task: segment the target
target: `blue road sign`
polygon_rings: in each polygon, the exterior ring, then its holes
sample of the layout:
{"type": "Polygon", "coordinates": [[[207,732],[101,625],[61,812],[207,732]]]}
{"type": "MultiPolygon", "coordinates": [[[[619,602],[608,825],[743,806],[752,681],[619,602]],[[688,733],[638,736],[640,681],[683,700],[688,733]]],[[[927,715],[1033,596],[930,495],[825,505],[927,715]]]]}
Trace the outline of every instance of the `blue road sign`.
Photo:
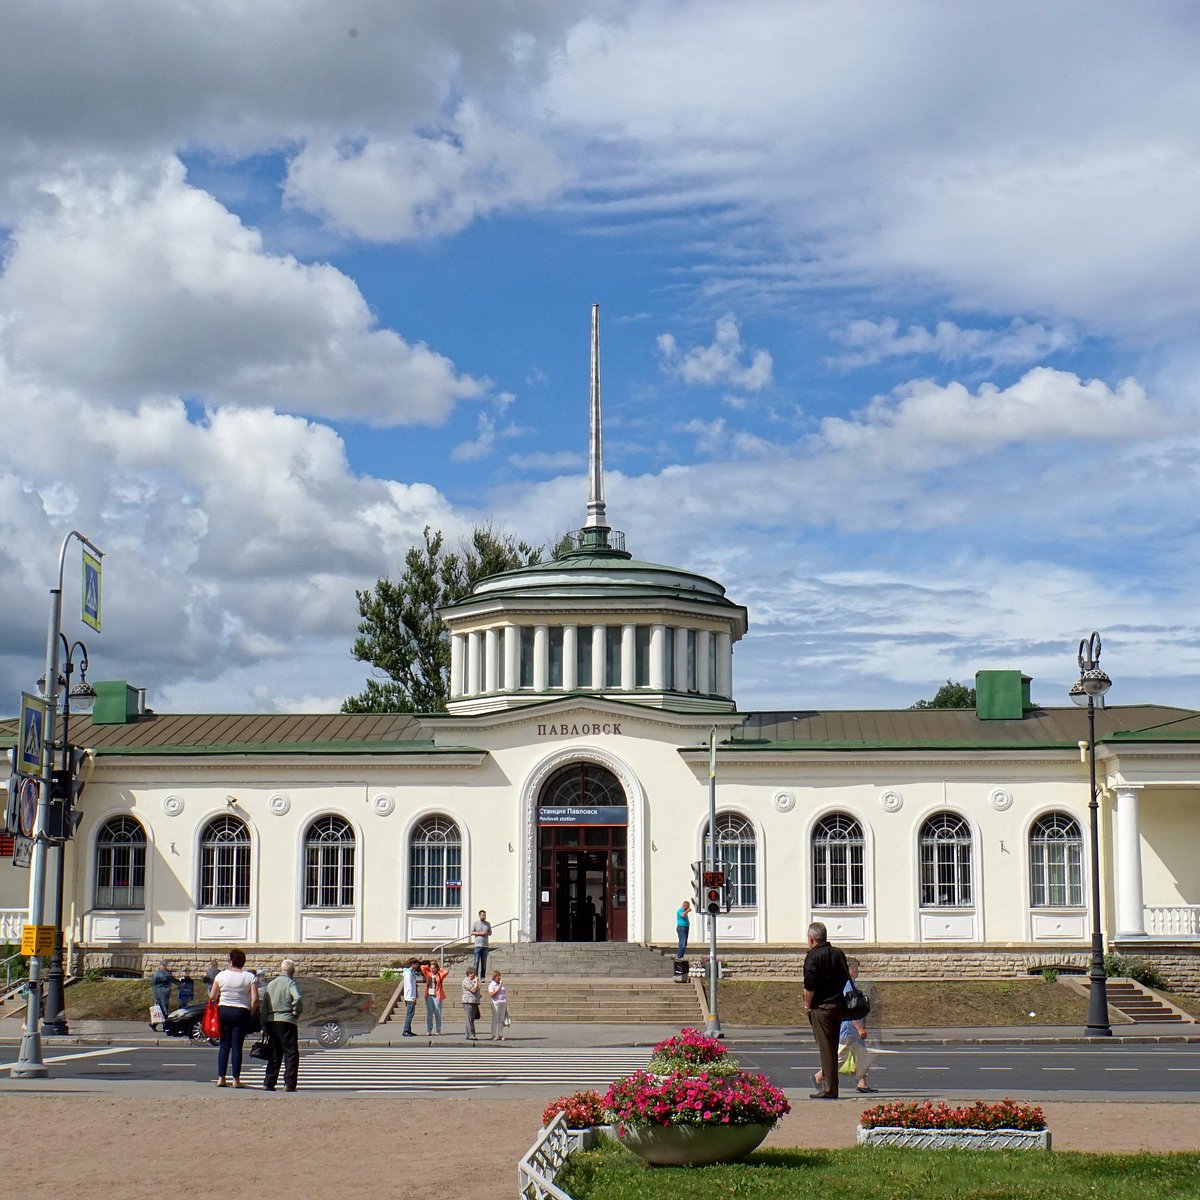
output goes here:
{"type": "Polygon", "coordinates": [[[44,737],[45,717],[46,713],[44,700],[23,692],[20,723],[20,740],[17,748],[18,752],[17,770],[23,774],[41,776],[43,769],[44,737]]]}
{"type": "Polygon", "coordinates": [[[101,594],[102,570],[100,560],[92,555],[85,548],[83,556],[82,620],[97,632],[101,630],[101,594]]]}

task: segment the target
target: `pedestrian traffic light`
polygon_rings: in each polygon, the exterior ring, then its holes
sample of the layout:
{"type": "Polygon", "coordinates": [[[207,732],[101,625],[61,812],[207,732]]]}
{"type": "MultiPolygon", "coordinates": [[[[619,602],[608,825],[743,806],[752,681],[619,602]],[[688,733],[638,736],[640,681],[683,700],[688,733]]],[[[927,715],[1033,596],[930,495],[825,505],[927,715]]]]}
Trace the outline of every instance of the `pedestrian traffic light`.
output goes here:
{"type": "Polygon", "coordinates": [[[715,915],[722,911],[724,899],[725,881],[725,872],[718,870],[705,870],[702,879],[704,890],[704,909],[711,915],[715,915]]]}
{"type": "Polygon", "coordinates": [[[85,785],[80,776],[80,770],[85,760],[86,750],[71,745],[68,749],[68,766],[52,772],[46,831],[49,838],[56,841],[64,841],[71,838],[83,815],[75,807],[85,785]]]}
{"type": "Polygon", "coordinates": [[[698,913],[703,912],[703,887],[702,882],[703,862],[697,861],[692,863],[693,898],[692,903],[694,910],[698,913]]]}

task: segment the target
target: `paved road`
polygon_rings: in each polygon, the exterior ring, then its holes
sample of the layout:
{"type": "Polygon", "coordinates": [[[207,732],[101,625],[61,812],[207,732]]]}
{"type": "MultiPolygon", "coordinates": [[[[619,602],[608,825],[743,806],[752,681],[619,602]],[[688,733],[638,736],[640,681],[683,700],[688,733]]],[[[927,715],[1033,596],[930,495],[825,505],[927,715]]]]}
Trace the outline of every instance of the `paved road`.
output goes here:
{"type": "MultiPolygon", "coordinates": [[[[882,1096],[1018,1096],[1069,1099],[1133,1099],[1194,1100],[1200,1098],[1200,1045],[998,1046],[919,1044],[900,1045],[880,1053],[870,1079],[882,1096]]],[[[648,1048],[613,1047],[542,1049],[483,1043],[473,1048],[447,1042],[426,1045],[423,1038],[419,1044],[397,1047],[363,1045],[328,1051],[312,1050],[302,1053],[301,1078],[305,1091],[352,1093],[388,1093],[526,1088],[551,1095],[583,1088],[604,1088],[613,1078],[646,1065],[648,1048]]],[[[103,1085],[121,1080],[212,1086],[216,1052],[181,1042],[176,1046],[134,1045],[48,1049],[45,1057],[52,1079],[103,1085]]],[[[815,1047],[799,1045],[790,1047],[731,1046],[744,1068],[761,1070],[796,1096],[808,1093],[817,1063],[815,1047]]],[[[242,1079],[253,1086],[261,1081],[263,1064],[247,1058],[242,1079]]],[[[0,1088],[11,1092],[23,1083],[4,1079],[14,1056],[0,1059],[0,1088]]]]}

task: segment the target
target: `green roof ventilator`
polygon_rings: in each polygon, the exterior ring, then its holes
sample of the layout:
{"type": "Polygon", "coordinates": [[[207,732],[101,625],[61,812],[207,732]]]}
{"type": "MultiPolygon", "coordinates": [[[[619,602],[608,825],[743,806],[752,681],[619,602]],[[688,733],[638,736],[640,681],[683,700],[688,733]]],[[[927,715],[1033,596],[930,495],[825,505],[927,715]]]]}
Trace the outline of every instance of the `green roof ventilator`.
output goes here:
{"type": "Polygon", "coordinates": [[[1019,720],[1034,707],[1030,699],[1030,678],[1018,670],[979,670],[975,676],[976,698],[976,715],[979,720],[1019,720]]]}

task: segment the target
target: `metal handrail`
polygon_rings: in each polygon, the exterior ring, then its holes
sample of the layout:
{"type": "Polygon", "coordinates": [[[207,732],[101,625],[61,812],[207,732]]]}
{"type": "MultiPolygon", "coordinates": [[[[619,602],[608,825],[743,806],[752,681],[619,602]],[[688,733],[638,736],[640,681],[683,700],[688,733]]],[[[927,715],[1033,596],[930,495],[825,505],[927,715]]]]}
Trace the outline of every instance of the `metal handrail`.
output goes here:
{"type": "Polygon", "coordinates": [[[567,1131],[566,1114],[560,1111],[539,1134],[534,1144],[518,1164],[518,1196],[524,1200],[572,1200],[571,1196],[556,1185],[555,1180],[573,1146],[573,1140],[567,1131]]]}
{"type": "MultiPolygon", "coordinates": [[[[512,930],[505,944],[511,945],[515,943],[519,944],[522,940],[529,941],[530,937],[519,928],[519,919],[514,917],[498,922],[492,923],[491,939],[495,938],[497,929],[516,926],[516,937],[511,936],[512,930]]],[[[434,947],[440,966],[444,965],[444,952],[446,948],[454,945],[472,943],[475,935],[469,933],[439,944],[434,947]]]]}
{"type": "Polygon", "coordinates": [[[2,960],[5,967],[6,978],[5,989],[6,993],[12,989],[12,980],[13,962],[24,959],[24,955],[19,951],[2,960]]]}

